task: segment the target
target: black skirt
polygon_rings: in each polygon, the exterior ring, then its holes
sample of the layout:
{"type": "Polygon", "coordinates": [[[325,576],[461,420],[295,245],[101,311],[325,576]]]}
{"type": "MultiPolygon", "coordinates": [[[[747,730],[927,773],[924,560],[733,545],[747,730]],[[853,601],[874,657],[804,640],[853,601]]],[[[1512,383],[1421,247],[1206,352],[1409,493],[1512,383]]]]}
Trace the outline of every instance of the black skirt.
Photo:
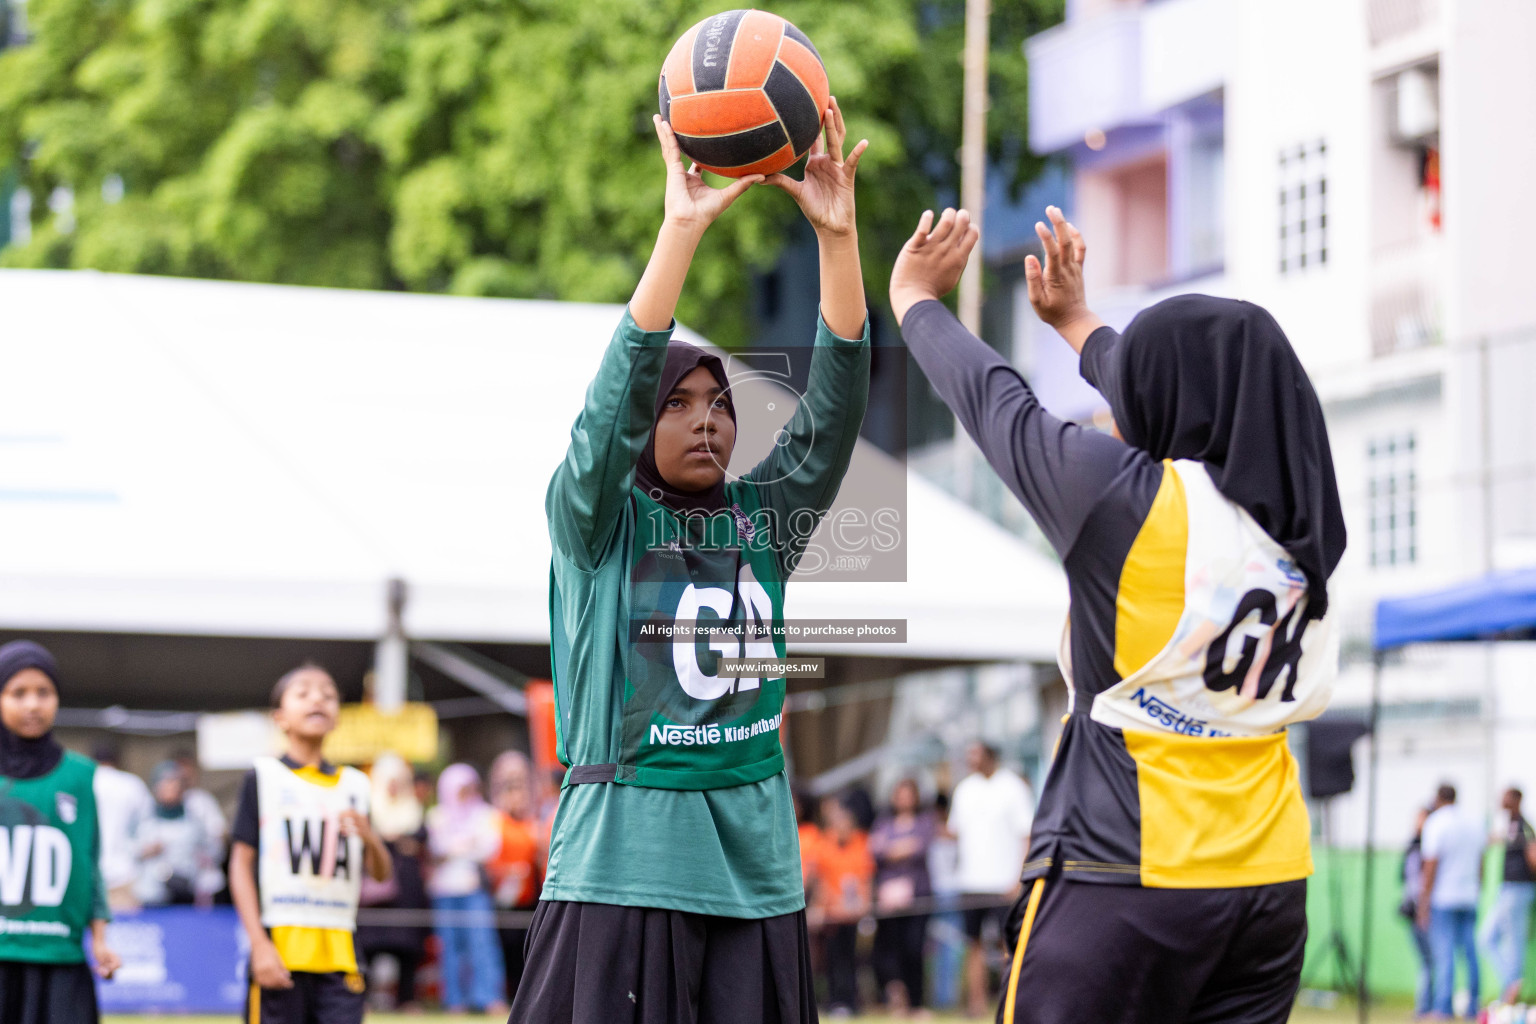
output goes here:
{"type": "Polygon", "coordinates": [[[94,976],[87,964],[42,964],[13,961],[0,961],[0,1020],[7,1024],[99,1024],[99,1014],[94,976]]]}
{"type": "Polygon", "coordinates": [[[537,906],[528,934],[525,970],[512,1007],[508,1024],[816,1024],[817,1018],[804,912],[761,919],[735,919],[667,910],[543,900],[537,906]]]}

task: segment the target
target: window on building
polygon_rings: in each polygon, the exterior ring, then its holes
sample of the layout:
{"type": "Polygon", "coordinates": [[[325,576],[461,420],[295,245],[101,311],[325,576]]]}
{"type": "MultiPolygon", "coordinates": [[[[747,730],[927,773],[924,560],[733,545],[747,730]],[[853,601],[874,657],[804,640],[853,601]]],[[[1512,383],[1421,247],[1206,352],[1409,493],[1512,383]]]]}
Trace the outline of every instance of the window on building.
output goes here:
{"type": "Polygon", "coordinates": [[[1370,562],[1372,567],[1411,564],[1417,561],[1417,537],[1415,451],[1415,439],[1412,432],[1373,439],[1368,443],[1368,478],[1370,562]]]}
{"type": "Polygon", "coordinates": [[[1439,72],[1437,61],[1430,61],[1377,78],[1371,84],[1371,128],[1368,139],[1370,258],[1368,266],[1370,328],[1373,354],[1382,357],[1442,341],[1443,273],[1439,270],[1446,258],[1442,251],[1439,72]]]}
{"type": "Polygon", "coordinates": [[[1312,267],[1326,264],[1328,256],[1327,231],[1327,147],[1323,140],[1312,144],[1303,144],[1282,150],[1279,155],[1279,270],[1282,275],[1297,273],[1312,267]]]}
{"type": "Polygon", "coordinates": [[[1225,227],[1224,222],[1224,137],[1219,120],[1211,130],[1200,133],[1192,140],[1188,153],[1189,206],[1185,229],[1187,234],[1187,266],[1182,269],[1187,273],[1197,273],[1222,266],[1224,262],[1225,227]]]}
{"type": "Polygon", "coordinates": [[[26,244],[31,238],[31,218],[32,198],[29,190],[25,188],[18,188],[9,196],[8,211],[0,211],[8,214],[9,233],[6,242],[13,244],[26,244]]]}
{"type": "Polygon", "coordinates": [[[1108,226],[1103,234],[1095,234],[1095,260],[1108,269],[1105,284],[1143,286],[1165,281],[1168,276],[1168,160],[1165,151],[1128,163],[1081,172],[1077,179],[1078,203],[1083,221],[1108,226]]]}
{"type": "Polygon", "coordinates": [[[0,0],[0,50],[9,45],[19,45],[27,41],[26,0],[0,0]]]}

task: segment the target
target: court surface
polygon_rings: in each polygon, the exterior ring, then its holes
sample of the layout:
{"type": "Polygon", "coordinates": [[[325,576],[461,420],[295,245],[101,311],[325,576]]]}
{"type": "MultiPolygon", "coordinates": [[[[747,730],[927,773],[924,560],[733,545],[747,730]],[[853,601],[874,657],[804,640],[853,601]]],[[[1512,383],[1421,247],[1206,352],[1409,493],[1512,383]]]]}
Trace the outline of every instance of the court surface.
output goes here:
{"type": "MultiPolygon", "coordinates": [[[[487,1021],[492,1018],[469,1015],[453,1016],[438,1014],[405,1015],[370,1013],[366,1024],[468,1024],[475,1021],[487,1021]]],[[[211,1024],[231,1024],[236,1018],[229,1015],[215,1016],[106,1016],[103,1024],[211,1024]]],[[[1356,1012],[1353,1007],[1343,1007],[1333,1010],[1321,1010],[1298,1007],[1292,1018],[1292,1024],[1347,1024],[1356,1020],[1356,1012]]],[[[1371,1016],[1372,1024],[1405,1024],[1413,1019],[1411,1013],[1404,1009],[1385,1008],[1374,1011],[1371,1016]]],[[[895,1024],[897,1019],[880,1015],[865,1015],[854,1019],[868,1024],[895,1024]]],[[[931,1020],[944,1022],[969,1020],[962,1015],[936,1014],[931,1020]]],[[[824,1021],[834,1020],[829,1016],[823,1016],[824,1021]]]]}

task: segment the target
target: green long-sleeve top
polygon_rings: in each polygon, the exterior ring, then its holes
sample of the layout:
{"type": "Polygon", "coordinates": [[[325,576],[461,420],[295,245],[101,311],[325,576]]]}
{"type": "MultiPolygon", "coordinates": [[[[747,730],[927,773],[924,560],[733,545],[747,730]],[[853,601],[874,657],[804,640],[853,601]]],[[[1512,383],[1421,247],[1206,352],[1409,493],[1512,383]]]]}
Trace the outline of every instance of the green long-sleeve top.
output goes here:
{"type": "Polygon", "coordinates": [[[735,647],[708,639],[649,639],[646,630],[688,621],[781,619],[783,587],[814,523],[830,508],[851,458],[867,403],[870,358],[868,326],[857,340],[839,338],[819,321],[807,388],[779,443],[760,464],[725,486],[728,510],[703,523],[687,523],[634,486],[635,466],[649,439],[670,331],[642,332],[626,311],[585,398],[566,457],[552,479],[546,501],[552,547],[551,624],[559,754],[569,766],[603,766],[604,783],[566,785],[554,823],[543,898],[661,908],[740,918],[775,917],[804,907],[796,822],[777,738],[785,680],[717,678],[718,656],[784,656],[783,642],[735,647]]]}

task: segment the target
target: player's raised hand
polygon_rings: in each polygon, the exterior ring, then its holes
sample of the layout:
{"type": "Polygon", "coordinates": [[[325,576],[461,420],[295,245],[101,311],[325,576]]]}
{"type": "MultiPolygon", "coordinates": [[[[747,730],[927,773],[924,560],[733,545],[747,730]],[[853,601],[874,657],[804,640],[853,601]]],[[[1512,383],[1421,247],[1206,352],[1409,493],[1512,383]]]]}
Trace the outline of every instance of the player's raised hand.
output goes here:
{"type": "Polygon", "coordinates": [[[1035,229],[1043,244],[1046,260],[1044,267],[1033,254],[1025,258],[1025,272],[1029,301],[1042,321],[1057,328],[1088,312],[1083,281],[1083,265],[1086,255],[1086,244],[1077,228],[1067,221],[1058,206],[1048,206],[1046,212],[1052,226],[1037,221],[1035,229]]]}
{"type": "Polygon", "coordinates": [[[792,196],[819,234],[846,235],[855,231],[854,179],[859,161],[869,144],[867,139],[860,141],[845,160],[843,152],[847,131],[839,105],[833,96],[825,113],[823,132],[819,134],[808,156],[803,180],[798,181],[782,173],[770,174],[765,180],[766,184],[779,188],[792,196]]]}
{"type": "Polygon", "coordinates": [[[1039,222],[1035,226],[1046,256],[1045,266],[1033,254],[1025,258],[1025,272],[1028,297],[1039,318],[1055,329],[1077,353],[1081,353],[1089,336],[1104,323],[1087,306],[1083,276],[1083,265],[1086,255],[1086,244],[1079,230],[1066,220],[1058,207],[1049,206],[1046,211],[1052,227],[1039,222]]]}
{"type": "Polygon", "coordinates": [[[762,174],[741,177],[723,188],[716,189],[705,183],[696,163],[685,171],[681,152],[671,127],[658,115],[653,115],[653,123],[659,139],[667,170],[665,198],[665,217],[669,223],[701,232],[750,187],[765,180],[762,174]]]}
{"type": "Polygon", "coordinates": [[[899,322],[911,306],[924,300],[941,298],[957,285],[979,236],[979,229],[972,223],[969,211],[945,209],[935,223],[932,211],[925,211],[921,216],[915,232],[905,244],[895,263],[890,284],[890,298],[893,310],[899,322]]]}

